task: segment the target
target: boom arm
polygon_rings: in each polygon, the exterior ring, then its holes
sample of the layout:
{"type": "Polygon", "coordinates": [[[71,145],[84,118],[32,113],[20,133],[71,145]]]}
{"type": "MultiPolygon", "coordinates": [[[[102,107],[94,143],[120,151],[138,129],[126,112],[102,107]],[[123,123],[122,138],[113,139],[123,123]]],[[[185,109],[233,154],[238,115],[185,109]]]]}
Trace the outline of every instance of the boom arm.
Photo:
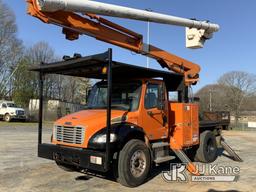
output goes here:
{"type": "Polygon", "coordinates": [[[75,40],[79,38],[79,35],[87,35],[108,43],[121,47],[152,58],[156,59],[162,67],[168,68],[170,70],[184,75],[186,85],[195,84],[199,79],[200,66],[196,64],[182,58],[160,49],[152,45],[148,45],[143,42],[143,36],[123,27],[96,15],[92,14],[86,14],[83,16],[72,12],[62,11],[50,12],[46,12],[40,11],[40,8],[38,7],[37,0],[27,0],[28,4],[28,13],[46,23],[57,25],[63,27],[63,32],[68,40],[75,40]]]}

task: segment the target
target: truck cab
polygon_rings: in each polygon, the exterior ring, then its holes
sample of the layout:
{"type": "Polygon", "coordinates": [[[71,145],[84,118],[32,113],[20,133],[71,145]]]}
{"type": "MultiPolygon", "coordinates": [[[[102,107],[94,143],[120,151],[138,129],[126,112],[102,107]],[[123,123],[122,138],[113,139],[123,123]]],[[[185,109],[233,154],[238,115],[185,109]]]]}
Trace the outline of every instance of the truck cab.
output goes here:
{"type": "Polygon", "coordinates": [[[42,65],[38,68],[32,70],[40,73],[40,98],[38,156],[44,158],[53,160],[61,167],[72,171],[105,173],[111,171],[116,175],[118,181],[123,185],[133,187],[140,185],[145,181],[152,165],[169,161],[178,157],[182,162],[187,164],[187,168],[191,173],[198,174],[192,162],[194,160],[206,163],[214,162],[217,157],[217,139],[220,135],[221,129],[216,122],[199,122],[198,104],[189,102],[188,93],[188,88],[185,84],[183,75],[175,73],[140,67],[119,62],[112,61],[109,51],[105,53],[42,65]],[[53,127],[51,144],[42,143],[43,84],[46,74],[56,74],[99,79],[90,92],[85,109],[65,116],[55,121],[53,127]],[[177,100],[171,100],[168,95],[174,92],[177,96],[177,100]],[[192,154],[189,159],[188,153],[192,154]]]}
{"type": "MultiPolygon", "coordinates": [[[[128,135],[134,137],[140,137],[144,140],[144,136],[150,141],[163,139],[167,139],[169,134],[168,115],[169,117],[168,108],[167,96],[163,82],[159,80],[145,79],[137,79],[133,80],[113,82],[112,90],[111,119],[111,124],[114,126],[122,125],[123,129],[126,125],[125,132],[121,131],[117,132],[113,131],[111,138],[112,143],[119,141],[119,142],[123,142],[128,135]]],[[[66,116],[58,120],[54,124],[54,128],[53,143],[76,147],[99,149],[100,150],[103,145],[99,145],[106,141],[106,135],[103,134],[106,123],[107,93],[107,81],[102,81],[95,84],[91,90],[87,105],[85,110],[66,116]],[[82,131],[80,133],[87,133],[83,136],[78,136],[80,139],[76,139],[71,135],[64,135],[70,133],[69,131],[65,132],[68,127],[76,126],[79,125],[82,131]],[[70,140],[71,136],[73,140],[70,140]]]]}
{"type": "MultiPolygon", "coordinates": [[[[133,79],[113,81],[112,86],[111,113],[111,125],[110,144],[112,160],[113,162],[128,143],[134,147],[124,153],[125,158],[128,151],[138,149],[135,145],[147,147],[151,150],[144,149],[146,154],[139,150],[131,156],[129,160],[121,160],[124,161],[134,161],[133,165],[132,174],[134,178],[140,177],[152,162],[157,163],[161,163],[173,159],[175,155],[171,153],[170,148],[179,150],[192,147],[199,144],[199,134],[198,111],[197,104],[191,104],[179,103],[169,100],[165,83],[162,79],[147,78],[133,79]]],[[[107,99],[107,81],[100,81],[93,86],[89,96],[88,102],[86,109],[60,118],[54,123],[52,144],[65,147],[70,147],[93,151],[102,151],[106,150],[106,137],[107,99]]],[[[91,155],[89,160],[91,164],[98,165],[102,165],[103,157],[96,155],[91,155]],[[95,160],[90,159],[94,156],[95,160]]],[[[61,167],[65,167],[65,162],[63,165],[63,156],[56,155],[55,159],[61,167]]]]}
{"type": "Polygon", "coordinates": [[[25,121],[26,119],[25,111],[24,109],[19,107],[12,101],[0,101],[0,119],[1,117],[4,121],[9,122],[12,120],[16,120],[25,121]]]}

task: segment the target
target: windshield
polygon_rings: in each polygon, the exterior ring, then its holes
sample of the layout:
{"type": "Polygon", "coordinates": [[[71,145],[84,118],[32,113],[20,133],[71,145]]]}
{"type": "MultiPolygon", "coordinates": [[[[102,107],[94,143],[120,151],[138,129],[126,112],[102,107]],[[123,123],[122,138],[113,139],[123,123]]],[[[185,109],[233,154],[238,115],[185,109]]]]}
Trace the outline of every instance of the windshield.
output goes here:
{"type": "Polygon", "coordinates": [[[13,103],[7,103],[7,106],[13,108],[17,108],[17,105],[13,103]]]}
{"type": "MultiPolygon", "coordinates": [[[[121,110],[130,111],[134,111],[138,109],[140,97],[142,83],[139,81],[133,81],[129,82],[122,82],[114,83],[113,81],[112,90],[112,104],[111,102],[112,108],[113,108],[121,110]]],[[[107,83],[106,81],[104,82],[100,82],[94,85],[90,94],[88,102],[88,108],[91,109],[97,109],[106,108],[107,106],[107,83]]]]}

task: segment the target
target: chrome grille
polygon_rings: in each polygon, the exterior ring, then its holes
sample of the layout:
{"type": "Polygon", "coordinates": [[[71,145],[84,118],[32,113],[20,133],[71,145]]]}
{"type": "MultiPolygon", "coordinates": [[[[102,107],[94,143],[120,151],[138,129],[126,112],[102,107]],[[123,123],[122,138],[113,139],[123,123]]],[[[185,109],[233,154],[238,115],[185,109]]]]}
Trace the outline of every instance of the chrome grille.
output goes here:
{"type": "Polygon", "coordinates": [[[82,127],[72,127],[60,126],[56,126],[54,131],[55,137],[57,141],[66,143],[75,144],[82,144],[84,141],[84,128],[82,127]]]}
{"type": "Polygon", "coordinates": [[[17,115],[25,115],[25,112],[21,110],[17,110],[17,115]]]}

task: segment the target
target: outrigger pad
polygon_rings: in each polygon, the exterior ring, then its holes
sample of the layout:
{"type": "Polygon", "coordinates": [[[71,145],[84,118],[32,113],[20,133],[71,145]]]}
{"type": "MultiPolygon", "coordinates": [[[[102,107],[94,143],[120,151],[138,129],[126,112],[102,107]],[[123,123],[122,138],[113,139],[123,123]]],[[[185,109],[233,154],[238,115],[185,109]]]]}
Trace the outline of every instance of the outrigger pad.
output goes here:
{"type": "Polygon", "coordinates": [[[221,137],[220,143],[224,150],[228,152],[227,153],[233,158],[233,160],[240,162],[244,162],[243,161],[233,149],[228,145],[223,137],[221,137]]]}

